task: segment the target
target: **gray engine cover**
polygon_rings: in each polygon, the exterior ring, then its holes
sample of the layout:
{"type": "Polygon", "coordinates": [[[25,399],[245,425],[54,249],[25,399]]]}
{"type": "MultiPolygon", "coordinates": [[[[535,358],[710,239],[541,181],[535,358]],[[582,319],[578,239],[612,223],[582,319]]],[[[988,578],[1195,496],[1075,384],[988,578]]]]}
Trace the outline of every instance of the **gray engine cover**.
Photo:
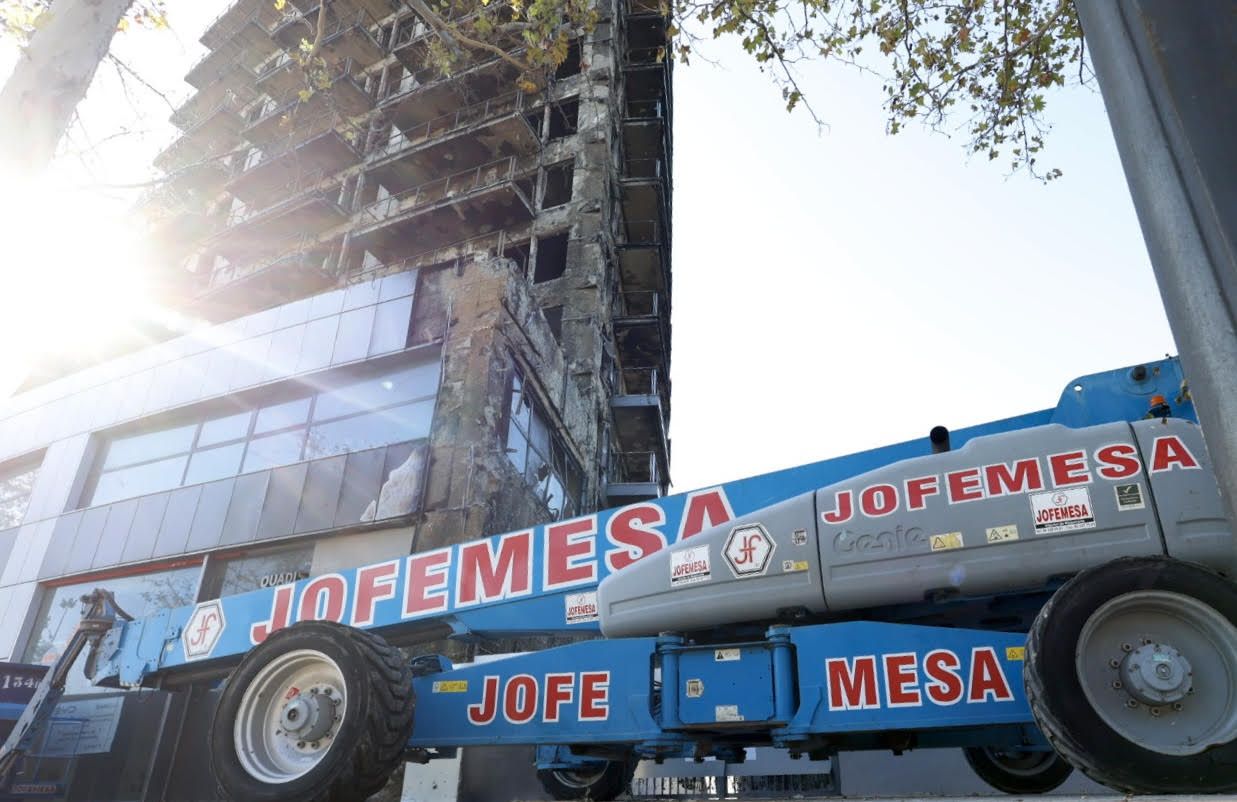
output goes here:
{"type": "Polygon", "coordinates": [[[768,619],[787,609],[839,612],[953,596],[965,597],[1043,588],[1048,581],[1123,556],[1169,553],[1232,573],[1237,554],[1197,425],[1177,420],[1158,420],[1074,429],[1052,425],[974,439],[960,450],[902,461],[803,496],[783,501],[652,555],[604,580],[599,589],[600,625],[606,636],[640,635],[768,619]]]}

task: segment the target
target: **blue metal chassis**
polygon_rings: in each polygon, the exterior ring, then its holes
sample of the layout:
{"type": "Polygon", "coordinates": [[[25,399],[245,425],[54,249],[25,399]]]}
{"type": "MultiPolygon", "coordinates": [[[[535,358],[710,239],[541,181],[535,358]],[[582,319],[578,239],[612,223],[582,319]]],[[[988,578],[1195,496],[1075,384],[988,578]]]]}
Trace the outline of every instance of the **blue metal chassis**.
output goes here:
{"type": "MultiPolygon", "coordinates": [[[[712,660],[714,646],[693,648],[669,638],[598,639],[416,679],[418,722],[410,746],[442,748],[475,744],[624,744],[646,756],[721,754],[737,743],[754,741],[797,748],[834,736],[859,743],[858,733],[902,731],[917,732],[919,745],[1038,743],[1022,693],[1021,662],[1004,655],[1021,644],[1022,635],[894,624],[853,622],[769,630],[765,638],[740,646],[741,660],[712,660]],[[959,655],[958,673],[965,676],[975,649],[993,648],[1002,658],[1012,697],[889,707],[880,660],[886,654],[924,654],[945,647],[959,655]],[[856,658],[876,655],[881,705],[831,711],[825,699],[825,662],[834,657],[856,658]],[[468,707],[481,702],[489,675],[503,685],[516,675],[527,675],[516,684],[517,721],[526,711],[530,680],[538,686],[542,705],[529,720],[515,723],[500,713],[486,725],[469,723],[468,707]],[[579,716],[584,672],[608,672],[605,718],[579,716]],[[544,700],[546,677],[553,677],[558,720],[546,720],[544,700]],[[678,678],[688,668],[704,690],[686,698],[678,678]]],[[[202,603],[115,626],[100,645],[95,683],[135,686],[184,675],[226,670],[270,629],[304,618],[329,618],[394,636],[425,622],[446,623],[459,639],[525,634],[597,635],[596,621],[566,613],[570,595],[591,592],[603,578],[641,550],[611,531],[619,516],[634,517],[662,546],[779,501],[903,459],[930,453],[926,437],[815,463],[478,541],[474,545],[485,544],[489,568],[505,565],[507,581],[491,596],[482,591],[464,599],[460,589],[461,543],[447,549],[214,601],[220,631],[205,654],[189,655],[189,642],[204,632],[202,603]],[[569,550],[556,558],[565,572],[552,583],[547,567],[551,539],[569,550]],[[421,611],[402,603],[411,598],[437,606],[421,611]],[[362,583],[370,589],[365,602],[357,603],[362,583]]],[[[1176,358],[1147,363],[1147,379],[1135,382],[1128,367],[1080,378],[1068,384],[1055,408],[952,431],[954,448],[975,437],[1052,423],[1078,427],[1145,417],[1153,394],[1170,399],[1173,416],[1196,420],[1176,358]]],[[[567,765],[575,759],[561,749],[540,751],[542,765],[567,765]]],[[[595,677],[588,693],[598,693],[595,677]]]]}

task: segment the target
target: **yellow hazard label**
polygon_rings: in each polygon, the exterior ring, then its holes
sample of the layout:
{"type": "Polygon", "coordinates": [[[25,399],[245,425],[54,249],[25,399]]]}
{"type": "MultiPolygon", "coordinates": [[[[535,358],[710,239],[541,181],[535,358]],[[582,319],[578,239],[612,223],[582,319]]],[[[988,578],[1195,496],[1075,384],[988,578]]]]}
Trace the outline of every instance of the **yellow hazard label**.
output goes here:
{"type": "Polygon", "coordinates": [[[1000,543],[1004,542],[1015,541],[1019,539],[1018,527],[1013,524],[986,528],[986,538],[988,543],[1000,543]]]}
{"type": "Polygon", "coordinates": [[[450,681],[435,681],[432,686],[432,693],[460,693],[467,692],[468,688],[468,684],[467,680],[452,680],[450,681]]]}
{"type": "Polygon", "coordinates": [[[930,547],[932,551],[949,550],[963,547],[963,541],[961,532],[949,532],[930,536],[930,547]]]}
{"type": "Polygon", "coordinates": [[[1012,661],[1025,661],[1025,647],[1019,646],[1015,647],[1007,647],[1005,651],[1007,660],[1012,661]]]}

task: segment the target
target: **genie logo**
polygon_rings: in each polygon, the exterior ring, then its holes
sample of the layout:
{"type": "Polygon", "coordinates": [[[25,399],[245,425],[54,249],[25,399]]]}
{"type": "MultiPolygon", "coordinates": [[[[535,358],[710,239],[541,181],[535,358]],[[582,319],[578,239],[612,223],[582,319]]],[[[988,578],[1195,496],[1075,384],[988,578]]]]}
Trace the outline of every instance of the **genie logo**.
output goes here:
{"type": "Polygon", "coordinates": [[[731,531],[723,550],[724,557],[735,576],[739,578],[764,574],[775,548],[775,543],[761,524],[751,524],[736,527],[731,531]]]}
{"type": "Polygon", "coordinates": [[[184,628],[182,638],[186,660],[202,659],[210,656],[226,626],[226,621],[221,603],[217,600],[200,603],[196,606],[184,628]]]}

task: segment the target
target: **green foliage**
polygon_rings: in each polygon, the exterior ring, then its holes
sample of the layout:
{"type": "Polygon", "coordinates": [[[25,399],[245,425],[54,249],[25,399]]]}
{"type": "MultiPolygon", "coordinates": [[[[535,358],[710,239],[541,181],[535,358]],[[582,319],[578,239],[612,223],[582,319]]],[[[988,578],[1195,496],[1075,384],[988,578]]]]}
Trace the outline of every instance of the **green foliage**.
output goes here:
{"type": "MultiPolygon", "coordinates": [[[[46,22],[52,0],[0,0],[0,38],[9,38],[24,46],[38,29],[46,22]]],[[[132,26],[162,29],[168,27],[166,0],[135,0],[118,26],[121,31],[128,30],[132,26]]]]}
{"type": "MultiPolygon", "coordinates": [[[[1036,160],[1049,127],[1044,115],[1050,90],[1086,77],[1081,29],[1071,0],[659,0],[667,20],[665,49],[657,54],[687,62],[702,40],[732,35],[781,88],[788,111],[803,106],[816,117],[797,81],[798,66],[815,61],[839,61],[883,78],[888,133],[896,134],[913,120],[942,132],[965,131],[968,150],[994,160],[1007,157],[1009,166],[1048,181],[1061,175],[1058,170],[1039,170],[1036,160]]],[[[510,51],[508,60],[522,67],[518,84],[527,91],[540,86],[565,57],[570,37],[593,31],[599,18],[590,0],[428,0],[431,26],[439,33],[426,48],[426,66],[448,76],[481,52],[510,51]]]]}

